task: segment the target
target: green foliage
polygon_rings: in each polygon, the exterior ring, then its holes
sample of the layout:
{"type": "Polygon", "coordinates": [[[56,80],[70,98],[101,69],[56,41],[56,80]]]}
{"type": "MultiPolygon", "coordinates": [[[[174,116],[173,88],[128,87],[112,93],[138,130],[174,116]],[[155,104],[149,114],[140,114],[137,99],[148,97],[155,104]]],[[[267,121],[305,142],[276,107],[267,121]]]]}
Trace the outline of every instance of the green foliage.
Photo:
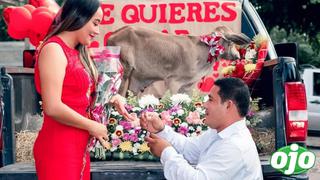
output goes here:
{"type": "Polygon", "coordinates": [[[0,19],[0,41],[17,41],[13,39],[8,36],[7,31],[7,25],[6,25],[2,15],[3,11],[3,9],[7,7],[8,6],[6,6],[2,4],[0,4],[0,16],[1,14],[0,19]]]}
{"type": "Polygon", "coordinates": [[[320,3],[320,0],[310,0],[311,4],[315,4],[320,3]]]}
{"type": "MultiPolygon", "coordinates": [[[[294,31],[290,31],[288,32],[283,28],[278,27],[280,26],[275,26],[275,27],[271,29],[270,34],[271,38],[273,41],[273,43],[278,43],[295,42],[299,44],[299,48],[298,53],[299,64],[311,64],[315,66],[320,67],[320,55],[319,51],[315,50],[315,49],[312,45],[309,35],[305,33],[299,33],[294,31]]],[[[319,39],[320,41],[320,35],[318,35],[319,37],[318,41],[319,39]]]]}
{"type": "Polygon", "coordinates": [[[299,53],[299,61],[302,63],[307,63],[315,65],[319,67],[320,63],[320,21],[318,20],[319,12],[320,0],[289,0],[291,1],[283,0],[251,0],[252,3],[256,8],[267,29],[273,30],[278,28],[280,31],[276,30],[272,36],[275,42],[296,42],[300,44],[299,53]],[[281,34],[274,34],[279,33],[281,34]]]}

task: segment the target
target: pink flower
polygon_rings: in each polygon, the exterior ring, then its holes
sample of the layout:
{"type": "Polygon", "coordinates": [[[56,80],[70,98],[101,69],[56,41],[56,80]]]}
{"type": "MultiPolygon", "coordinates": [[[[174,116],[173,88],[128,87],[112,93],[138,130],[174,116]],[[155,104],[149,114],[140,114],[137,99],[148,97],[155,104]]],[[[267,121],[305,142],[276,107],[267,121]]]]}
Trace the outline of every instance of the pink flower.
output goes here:
{"type": "Polygon", "coordinates": [[[99,75],[98,78],[98,83],[101,83],[105,81],[104,76],[103,75],[99,75]]]}
{"type": "Polygon", "coordinates": [[[121,121],[118,123],[122,126],[124,126],[122,127],[126,130],[131,130],[132,128],[132,124],[130,122],[123,120],[125,121],[121,121]]]}
{"type": "Polygon", "coordinates": [[[130,135],[130,141],[135,142],[139,141],[138,140],[138,135],[137,134],[134,134],[130,135]]]}
{"type": "Polygon", "coordinates": [[[114,147],[118,146],[121,142],[121,140],[119,139],[113,139],[112,142],[112,146],[114,147]]]}
{"type": "Polygon", "coordinates": [[[167,111],[162,111],[160,115],[163,122],[165,124],[169,126],[172,126],[172,120],[170,118],[170,113],[167,111]]]}
{"type": "Polygon", "coordinates": [[[181,125],[178,129],[178,132],[184,135],[186,135],[188,131],[188,127],[182,126],[181,125]]]}
{"type": "Polygon", "coordinates": [[[250,109],[247,115],[247,116],[251,117],[255,115],[255,113],[251,110],[250,109]]]}
{"type": "Polygon", "coordinates": [[[127,111],[133,111],[131,110],[135,107],[129,104],[126,104],[124,105],[127,111]]]}
{"type": "Polygon", "coordinates": [[[126,133],[123,135],[123,140],[128,141],[130,140],[130,134],[126,133]]]}
{"type": "Polygon", "coordinates": [[[104,107],[101,105],[97,105],[99,106],[95,106],[93,110],[91,110],[91,114],[93,119],[96,121],[100,122],[101,121],[101,117],[103,116],[104,111],[104,107]]]}
{"type": "Polygon", "coordinates": [[[186,116],[186,121],[190,124],[201,124],[202,122],[200,118],[200,115],[198,111],[193,111],[195,112],[189,112],[189,114],[187,118],[186,116]]]}
{"type": "Polygon", "coordinates": [[[139,134],[141,131],[141,127],[139,126],[140,127],[136,127],[134,128],[135,134],[139,134]]]}

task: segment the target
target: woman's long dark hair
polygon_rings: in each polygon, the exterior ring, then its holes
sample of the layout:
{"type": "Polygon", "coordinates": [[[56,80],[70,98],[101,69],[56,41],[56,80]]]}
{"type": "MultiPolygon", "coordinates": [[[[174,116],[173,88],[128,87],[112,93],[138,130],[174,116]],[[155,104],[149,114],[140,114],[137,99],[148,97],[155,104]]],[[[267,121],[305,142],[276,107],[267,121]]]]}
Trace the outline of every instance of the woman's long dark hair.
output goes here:
{"type": "MultiPolygon", "coordinates": [[[[45,36],[44,42],[48,40],[49,38],[58,34],[65,31],[74,31],[79,29],[83,27],[93,16],[96,12],[100,6],[99,0],[65,0],[62,6],[50,28],[50,30],[46,37],[45,36]]],[[[81,62],[89,73],[96,83],[98,75],[97,70],[93,61],[90,57],[87,47],[81,44],[79,44],[76,48],[80,53],[81,62]]]]}

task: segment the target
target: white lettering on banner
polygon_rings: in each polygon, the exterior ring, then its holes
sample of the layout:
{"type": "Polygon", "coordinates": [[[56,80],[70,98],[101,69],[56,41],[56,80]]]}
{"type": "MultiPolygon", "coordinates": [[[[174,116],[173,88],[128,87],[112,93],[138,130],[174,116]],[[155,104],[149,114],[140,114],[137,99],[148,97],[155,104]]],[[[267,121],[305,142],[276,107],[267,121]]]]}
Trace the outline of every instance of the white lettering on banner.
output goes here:
{"type": "Polygon", "coordinates": [[[165,33],[170,33],[180,35],[202,35],[211,33],[215,28],[215,27],[223,25],[230,27],[235,32],[241,32],[241,3],[235,0],[216,0],[210,1],[188,0],[137,0],[133,1],[121,0],[109,0],[102,2],[101,7],[103,11],[103,18],[101,24],[101,32],[98,38],[100,46],[106,45],[107,40],[113,31],[126,25],[135,26],[142,26],[161,31],[165,33]]]}

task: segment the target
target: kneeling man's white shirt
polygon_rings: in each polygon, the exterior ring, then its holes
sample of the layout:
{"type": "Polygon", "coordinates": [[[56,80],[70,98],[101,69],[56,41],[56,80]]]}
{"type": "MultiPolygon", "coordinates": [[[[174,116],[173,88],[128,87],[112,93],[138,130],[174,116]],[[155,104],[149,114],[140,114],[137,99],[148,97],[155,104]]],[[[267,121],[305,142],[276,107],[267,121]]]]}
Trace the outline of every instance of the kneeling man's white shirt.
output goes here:
{"type": "Polygon", "coordinates": [[[240,120],[218,133],[215,129],[210,129],[198,137],[188,138],[180,134],[174,132],[172,128],[167,125],[163,131],[156,134],[169,141],[174,146],[165,148],[161,155],[161,162],[164,167],[164,175],[169,180],[213,180],[217,179],[226,180],[230,179],[241,180],[258,180],[263,179],[260,161],[255,144],[244,120],[240,120]],[[190,164],[194,164],[196,166],[191,166],[190,164]]]}

